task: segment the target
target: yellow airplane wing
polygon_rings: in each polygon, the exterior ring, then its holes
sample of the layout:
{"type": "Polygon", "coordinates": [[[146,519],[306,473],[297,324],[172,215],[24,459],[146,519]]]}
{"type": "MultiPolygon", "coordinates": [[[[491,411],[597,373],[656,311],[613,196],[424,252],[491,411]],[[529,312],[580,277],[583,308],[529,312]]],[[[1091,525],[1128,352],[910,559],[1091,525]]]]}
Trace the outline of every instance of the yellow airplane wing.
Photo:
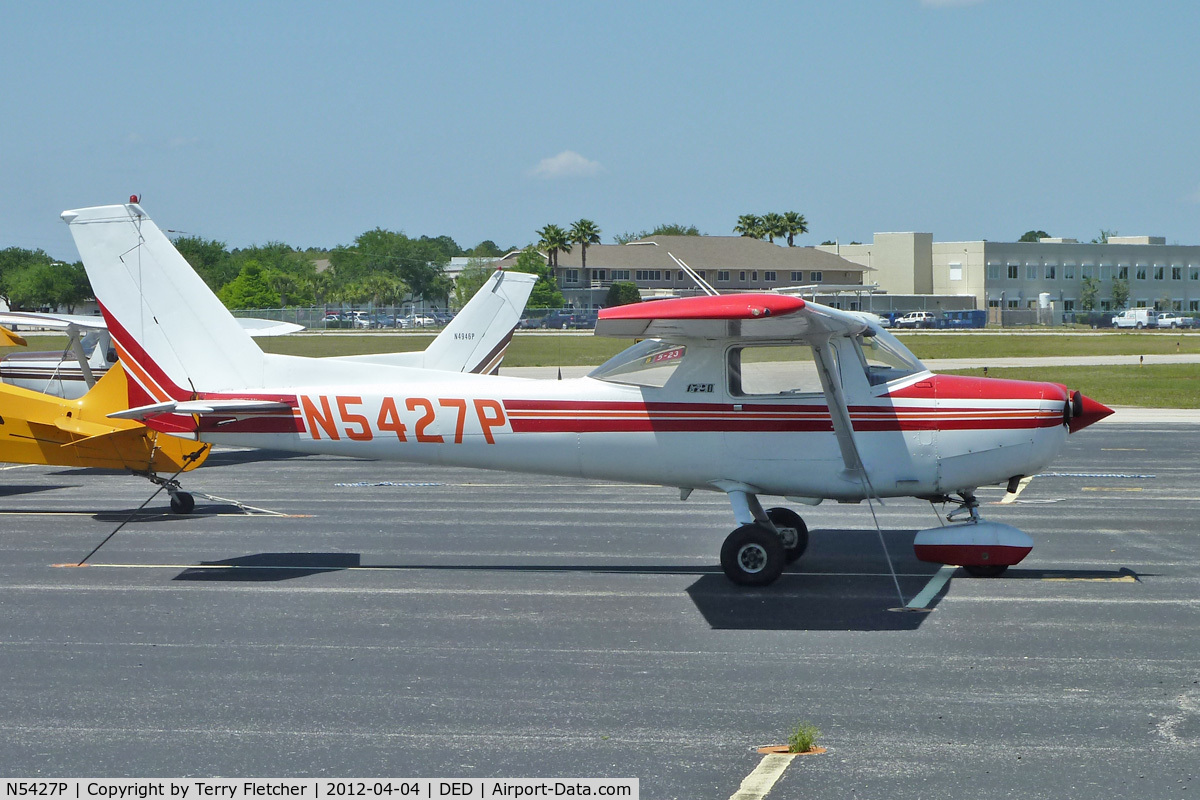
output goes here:
{"type": "Polygon", "coordinates": [[[0,326],[0,346],[26,346],[27,342],[24,338],[4,326],[0,326]]]}

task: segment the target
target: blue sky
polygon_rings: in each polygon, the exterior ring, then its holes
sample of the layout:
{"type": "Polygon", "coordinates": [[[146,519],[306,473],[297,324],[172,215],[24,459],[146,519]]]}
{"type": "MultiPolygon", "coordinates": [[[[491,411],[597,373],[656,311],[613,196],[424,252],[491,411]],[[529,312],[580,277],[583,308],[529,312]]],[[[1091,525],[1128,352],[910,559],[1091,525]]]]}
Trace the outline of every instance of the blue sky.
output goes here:
{"type": "Polygon", "coordinates": [[[244,246],[278,239],[298,246],[336,246],[377,225],[416,236],[448,234],[468,248],[486,237],[503,246],[529,243],[540,226],[590,217],[610,237],[667,222],[693,223],[709,234],[729,234],[739,214],[795,210],[807,215],[811,232],[799,242],[869,240],[874,231],[931,230],[936,240],[1012,240],[1031,228],[1087,240],[1103,228],[1200,245],[1200,54],[1200,6],[1192,2],[1059,2],[920,0],[766,3],[252,3],[211,1],[198,4],[8,3],[2,5],[4,114],[0,116],[0,246],[40,247],[59,258],[78,258],[58,214],[66,208],[122,201],[137,192],[160,226],[244,246]]]}

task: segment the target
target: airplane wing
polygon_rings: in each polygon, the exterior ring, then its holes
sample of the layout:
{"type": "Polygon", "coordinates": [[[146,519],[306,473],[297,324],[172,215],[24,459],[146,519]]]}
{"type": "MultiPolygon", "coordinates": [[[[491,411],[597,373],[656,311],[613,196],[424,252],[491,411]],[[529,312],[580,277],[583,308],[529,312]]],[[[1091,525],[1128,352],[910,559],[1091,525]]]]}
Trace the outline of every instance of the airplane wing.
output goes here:
{"type": "Polygon", "coordinates": [[[706,296],[645,302],[601,310],[595,333],[600,336],[631,338],[661,338],[673,341],[692,339],[728,339],[740,341],[779,341],[811,345],[832,423],[846,470],[866,483],[871,494],[868,475],[855,441],[852,422],[834,363],[829,341],[832,336],[854,335],[870,329],[868,323],[858,314],[811,303],[792,295],[752,294],[706,296]]]}
{"type": "Polygon", "coordinates": [[[291,334],[304,330],[305,326],[298,324],[258,318],[242,318],[237,319],[242,328],[251,336],[257,338],[291,334]]]}
{"type": "Polygon", "coordinates": [[[835,334],[845,335],[863,332],[869,327],[863,319],[854,313],[831,308],[786,295],[754,293],[750,294],[706,296],[642,302],[600,310],[595,335],[622,338],[776,340],[811,344],[835,334]]]}
{"type": "MultiPolygon", "coordinates": [[[[107,329],[103,316],[75,315],[54,313],[2,311],[0,315],[0,325],[22,325],[50,330],[66,330],[70,328],[101,330],[107,329]]],[[[261,337],[283,335],[298,332],[305,329],[303,325],[258,318],[237,318],[238,323],[251,337],[261,337]]]]}
{"type": "Polygon", "coordinates": [[[489,374],[496,372],[504,356],[537,277],[525,273],[497,270],[484,284],[471,299],[425,350],[420,352],[390,353],[343,357],[338,360],[366,362],[392,366],[406,366],[454,372],[489,374]]]}
{"type": "Polygon", "coordinates": [[[27,342],[24,338],[5,327],[0,324],[0,346],[26,346],[27,342]]]}
{"type": "Polygon", "coordinates": [[[52,330],[65,330],[72,326],[82,329],[106,329],[104,318],[100,316],[74,315],[50,313],[2,311],[0,315],[0,325],[12,326],[21,325],[52,330]]]}

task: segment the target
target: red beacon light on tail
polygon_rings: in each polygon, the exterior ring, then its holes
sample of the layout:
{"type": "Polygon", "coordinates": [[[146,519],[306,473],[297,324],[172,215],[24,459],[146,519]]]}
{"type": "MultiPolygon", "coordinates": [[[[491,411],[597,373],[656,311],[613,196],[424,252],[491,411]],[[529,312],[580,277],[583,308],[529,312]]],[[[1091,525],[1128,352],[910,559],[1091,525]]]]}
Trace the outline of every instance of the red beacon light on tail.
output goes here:
{"type": "Polygon", "coordinates": [[[136,204],[140,203],[140,196],[136,194],[132,194],[129,199],[129,203],[136,204]]]}

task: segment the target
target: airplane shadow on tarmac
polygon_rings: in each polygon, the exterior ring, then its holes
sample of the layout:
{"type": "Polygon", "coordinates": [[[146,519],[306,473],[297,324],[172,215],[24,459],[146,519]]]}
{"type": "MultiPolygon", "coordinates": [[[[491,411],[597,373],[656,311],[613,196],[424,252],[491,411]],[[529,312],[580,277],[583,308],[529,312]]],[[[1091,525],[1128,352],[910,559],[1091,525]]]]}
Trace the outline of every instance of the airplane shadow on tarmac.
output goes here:
{"type": "Polygon", "coordinates": [[[488,564],[362,564],[360,553],[306,552],[259,553],[203,563],[177,574],[173,580],[215,582],[276,582],[356,568],[403,572],[572,573],[643,576],[664,575],[699,575],[684,591],[707,622],[715,630],[785,630],[908,631],[918,629],[959,580],[1055,580],[1136,581],[1141,577],[1131,570],[1069,570],[1013,568],[1000,578],[970,578],[959,569],[925,604],[925,611],[901,610],[929,585],[941,566],[916,560],[911,547],[916,530],[885,530],[884,537],[893,560],[904,601],[900,599],[874,530],[811,530],[809,551],[802,560],[789,567],[773,585],[761,588],[738,587],[729,582],[718,565],[488,564]]]}
{"type": "Polygon", "coordinates": [[[65,489],[78,488],[77,486],[51,485],[8,485],[6,486],[0,486],[0,497],[4,497],[21,495],[65,489]]]}

